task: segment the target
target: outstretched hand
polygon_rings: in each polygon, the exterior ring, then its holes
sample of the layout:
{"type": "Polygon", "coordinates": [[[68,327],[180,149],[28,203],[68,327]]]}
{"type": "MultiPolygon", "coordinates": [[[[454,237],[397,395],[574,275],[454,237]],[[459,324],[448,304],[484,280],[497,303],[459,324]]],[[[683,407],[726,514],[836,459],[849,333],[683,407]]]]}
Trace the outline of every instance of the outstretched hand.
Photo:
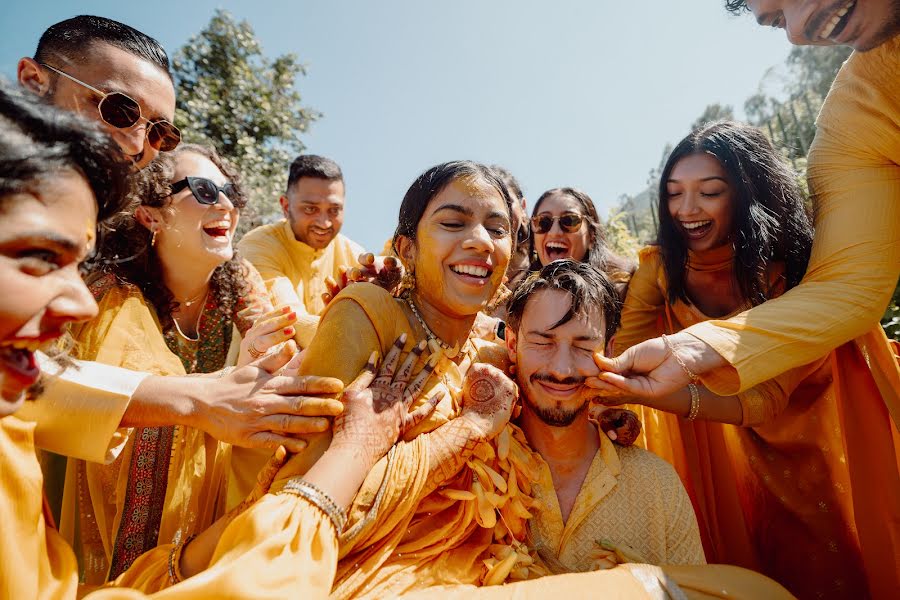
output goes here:
{"type": "Polygon", "coordinates": [[[395,342],[379,368],[377,366],[377,353],[373,352],[359,376],[345,388],[342,398],[345,411],[335,419],[332,447],[349,449],[361,460],[373,465],[386,453],[402,434],[414,427],[430,415],[443,397],[443,393],[437,393],[416,410],[409,410],[421,393],[434,367],[434,361],[430,360],[417,376],[410,381],[412,370],[425,348],[425,344],[421,343],[409,353],[401,366],[400,361],[407,334],[402,334],[395,342]]]}
{"type": "Polygon", "coordinates": [[[485,439],[490,439],[497,435],[509,421],[518,392],[516,384],[501,370],[489,364],[478,363],[470,367],[466,375],[463,388],[461,417],[473,420],[485,439]]]}
{"type": "Polygon", "coordinates": [[[399,261],[393,256],[376,256],[371,253],[363,253],[358,258],[358,266],[351,268],[342,268],[337,281],[329,277],[325,282],[328,291],[322,294],[322,298],[326,305],[344,288],[353,283],[366,282],[375,284],[390,292],[399,284],[403,274],[403,268],[399,261]]]}

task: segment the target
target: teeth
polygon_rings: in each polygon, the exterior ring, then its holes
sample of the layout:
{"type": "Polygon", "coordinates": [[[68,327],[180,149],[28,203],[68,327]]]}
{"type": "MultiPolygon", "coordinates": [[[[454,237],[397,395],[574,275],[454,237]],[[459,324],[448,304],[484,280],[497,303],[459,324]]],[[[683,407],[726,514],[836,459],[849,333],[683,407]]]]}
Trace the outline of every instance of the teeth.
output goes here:
{"type": "Polygon", "coordinates": [[[451,270],[457,273],[471,275],[478,277],[486,277],[489,272],[487,268],[477,266],[469,265],[454,265],[456,266],[451,266],[451,270]]]}
{"type": "Polygon", "coordinates": [[[554,242],[550,242],[546,244],[547,249],[562,250],[566,250],[568,249],[566,245],[559,243],[554,242]]]}
{"type": "Polygon", "coordinates": [[[711,223],[711,220],[702,221],[686,222],[682,221],[681,224],[685,229],[692,230],[696,229],[711,223]]]}
{"type": "Polygon", "coordinates": [[[11,342],[7,342],[0,345],[20,350],[26,350],[31,352],[35,352],[40,348],[41,344],[38,340],[16,340],[11,342]]]}
{"type": "Polygon", "coordinates": [[[222,220],[210,223],[205,226],[206,229],[229,229],[231,225],[230,221],[222,220]]]}
{"type": "Polygon", "coordinates": [[[855,0],[851,0],[847,4],[834,14],[834,15],[824,27],[819,36],[820,39],[827,39],[834,30],[840,21],[855,4],[855,0]]]}

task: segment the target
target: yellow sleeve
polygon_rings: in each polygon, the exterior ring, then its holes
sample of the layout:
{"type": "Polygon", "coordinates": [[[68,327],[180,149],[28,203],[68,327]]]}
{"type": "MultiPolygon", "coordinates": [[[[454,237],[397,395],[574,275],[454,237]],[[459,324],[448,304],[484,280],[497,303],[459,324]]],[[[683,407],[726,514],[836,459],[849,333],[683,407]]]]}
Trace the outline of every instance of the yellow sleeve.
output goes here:
{"type": "Polygon", "coordinates": [[[786,409],[790,401],[791,396],[799,385],[828,361],[828,355],[811,363],[785,372],[769,380],[763,382],[736,395],[742,407],[742,419],[741,426],[758,426],[771,422],[782,412],[786,409]]]}
{"type": "Polygon", "coordinates": [[[286,276],[290,271],[290,259],[287,255],[285,248],[280,243],[277,235],[279,224],[260,227],[246,234],[238,244],[238,249],[242,257],[248,261],[257,269],[263,280],[269,280],[279,276],[286,276]]]}
{"type": "Polygon", "coordinates": [[[334,527],[322,511],[304,499],[288,493],[266,495],[228,525],[219,540],[209,567],[201,573],[169,588],[168,559],[172,546],[161,546],[143,555],[108,588],[103,588],[85,597],[91,600],[105,600],[147,597],[140,592],[123,588],[137,588],[145,590],[161,590],[148,597],[163,600],[210,598],[250,599],[259,598],[327,598],[331,590],[337,566],[338,545],[334,527]]]}
{"type": "Polygon", "coordinates": [[[809,181],[816,213],[816,232],[809,268],[801,284],[781,296],[726,321],[716,320],[694,325],[686,330],[711,346],[733,366],[706,375],[703,382],[721,396],[733,394],[771,378],[785,370],[811,362],[836,347],[877,327],[900,276],[900,104],[896,101],[900,94],[900,36],[873,51],[854,54],[842,68],[819,116],[816,137],[809,156],[809,181]]]}
{"type": "Polygon", "coordinates": [[[17,415],[20,419],[36,422],[35,443],[39,448],[62,455],[99,463],[108,463],[115,459],[126,440],[118,431],[120,423],[127,409],[134,391],[149,374],[93,362],[75,361],[74,365],[64,370],[46,356],[38,354],[39,361],[48,381],[44,391],[38,400],[26,403],[17,415]]]}
{"type": "Polygon", "coordinates": [[[705,555],[703,550],[696,516],[690,499],[676,471],[667,464],[669,468],[663,469],[660,484],[661,490],[666,490],[663,495],[667,498],[666,508],[665,545],[666,555],[662,564],[669,565],[697,565],[706,563],[705,555]]]}
{"type": "Polygon", "coordinates": [[[618,356],[630,347],[660,334],[658,323],[660,317],[664,312],[665,296],[658,283],[658,275],[661,264],[658,247],[650,246],[641,250],[639,266],[631,278],[622,313],[620,326],[614,338],[614,355],[618,356]]]}

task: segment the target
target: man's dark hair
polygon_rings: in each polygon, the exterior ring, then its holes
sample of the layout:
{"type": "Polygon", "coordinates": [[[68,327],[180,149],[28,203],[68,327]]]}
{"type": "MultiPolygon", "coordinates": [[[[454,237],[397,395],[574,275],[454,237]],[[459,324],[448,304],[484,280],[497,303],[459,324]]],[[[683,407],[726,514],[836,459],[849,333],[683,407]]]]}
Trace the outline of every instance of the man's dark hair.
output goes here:
{"type": "Polygon", "coordinates": [[[342,171],[336,162],[328,158],[311,154],[309,155],[300,155],[293,161],[290,167],[287,187],[288,189],[303,177],[316,178],[331,181],[343,181],[342,171]]]}
{"type": "Polygon", "coordinates": [[[725,9],[734,14],[739,14],[750,11],[746,0],[725,0],[725,9]]]}
{"type": "Polygon", "coordinates": [[[524,195],[518,180],[508,170],[501,166],[495,164],[490,166],[499,176],[502,181],[509,189],[515,200],[522,202],[524,195]]]}
{"type": "Polygon", "coordinates": [[[567,292],[571,298],[571,305],[568,311],[551,329],[564,325],[573,318],[583,315],[594,308],[600,310],[605,319],[605,341],[610,340],[618,327],[622,308],[618,293],[609,278],[601,271],[588,263],[566,259],[560,259],[552,262],[533,273],[519,285],[508,304],[507,322],[512,331],[517,331],[529,299],[537,292],[543,290],[559,290],[567,292]]]}
{"type": "Polygon", "coordinates": [[[169,61],[167,54],[159,42],[153,38],[125,24],[104,17],[81,15],[63,21],[50,26],[41,36],[33,59],[40,63],[53,64],[55,58],[62,57],[75,62],[81,61],[92,44],[99,42],[108,44],[128,52],[159,67],[172,79],[169,61]]]}
{"type": "Polygon", "coordinates": [[[85,178],[95,197],[98,209],[98,222],[102,222],[126,209],[131,188],[130,167],[111,138],[94,123],[86,120],[71,112],[60,110],[46,104],[37,97],[0,80],[0,206],[10,195],[27,191],[43,179],[57,177],[62,170],[70,169],[79,173],[85,178]]]}

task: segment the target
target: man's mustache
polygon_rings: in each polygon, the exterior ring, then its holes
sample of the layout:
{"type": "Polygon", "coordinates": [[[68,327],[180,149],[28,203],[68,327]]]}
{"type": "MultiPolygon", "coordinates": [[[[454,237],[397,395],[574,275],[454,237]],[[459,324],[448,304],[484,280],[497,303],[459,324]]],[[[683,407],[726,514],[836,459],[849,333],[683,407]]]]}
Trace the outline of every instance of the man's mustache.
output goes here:
{"type": "Polygon", "coordinates": [[[574,376],[566,377],[561,379],[546,373],[535,373],[530,376],[530,382],[543,382],[560,385],[581,385],[586,381],[586,377],[578,377],[574,376]]]}

